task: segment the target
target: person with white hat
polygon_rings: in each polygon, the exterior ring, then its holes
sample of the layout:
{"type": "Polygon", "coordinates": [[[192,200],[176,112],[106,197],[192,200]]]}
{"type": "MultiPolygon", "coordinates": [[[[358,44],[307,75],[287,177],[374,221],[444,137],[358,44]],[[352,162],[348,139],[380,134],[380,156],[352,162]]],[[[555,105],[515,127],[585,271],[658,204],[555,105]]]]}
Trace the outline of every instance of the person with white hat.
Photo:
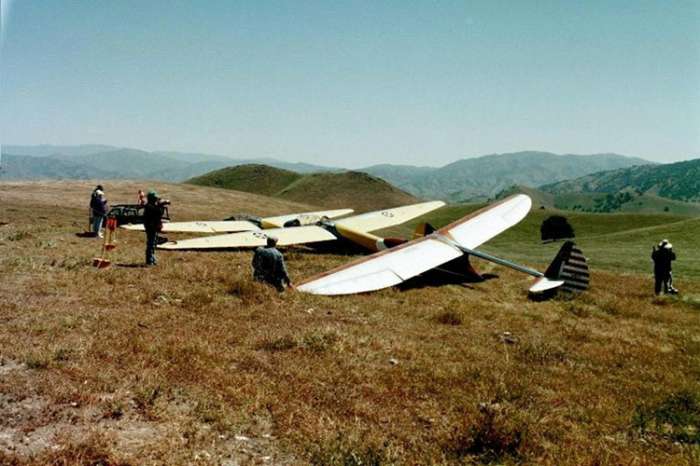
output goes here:
{"type": "Polygon", "coordinates": [[[108,205],[102,185],[97,185],[92,193],[90,203],[90,214],[92,230],[93,234],[97,237],[102,237],[102,227],[108,211],[108,205]]]}
{"type": "Polygon", "coordinates": [[[666,294],[670,293],[675,295],[679,291],[673,287],[672,280],[672,261],[676,260],[676,255],[671,244],[667,239],[663,239],[656,247],[653,247],[651,257],[654,263],[655,289],[655,294],[659,295],[662,291],[666,294]]]}

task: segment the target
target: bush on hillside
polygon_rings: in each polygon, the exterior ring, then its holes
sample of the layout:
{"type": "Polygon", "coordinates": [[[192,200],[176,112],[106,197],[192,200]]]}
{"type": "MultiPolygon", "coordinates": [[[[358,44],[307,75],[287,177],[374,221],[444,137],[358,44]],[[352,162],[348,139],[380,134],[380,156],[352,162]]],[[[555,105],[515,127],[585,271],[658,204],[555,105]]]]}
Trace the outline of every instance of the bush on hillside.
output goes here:
{"type": "Polygon", "coordinates": [[[544,220],[540,228],[541,238],[543,241],[550,240],[554,240],[566,238],[574,238],[575,234],[573,228],[564,216],[557,215],[553,215],[544,220]]]}

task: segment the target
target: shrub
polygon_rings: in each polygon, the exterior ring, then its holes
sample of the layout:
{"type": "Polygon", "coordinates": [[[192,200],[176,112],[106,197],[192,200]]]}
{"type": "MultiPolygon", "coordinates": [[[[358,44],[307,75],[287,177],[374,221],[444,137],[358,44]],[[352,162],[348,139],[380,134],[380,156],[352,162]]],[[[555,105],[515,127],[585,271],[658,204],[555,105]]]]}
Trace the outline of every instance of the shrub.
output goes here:
{"type": "Polygon", "coordinates": [[[573,238],[575,235],[573,228],[565,217],[557,215],[549,217],[542,222],[540,229],[542,241],[551,240],[555,240],[565,238],[573,238]]]}

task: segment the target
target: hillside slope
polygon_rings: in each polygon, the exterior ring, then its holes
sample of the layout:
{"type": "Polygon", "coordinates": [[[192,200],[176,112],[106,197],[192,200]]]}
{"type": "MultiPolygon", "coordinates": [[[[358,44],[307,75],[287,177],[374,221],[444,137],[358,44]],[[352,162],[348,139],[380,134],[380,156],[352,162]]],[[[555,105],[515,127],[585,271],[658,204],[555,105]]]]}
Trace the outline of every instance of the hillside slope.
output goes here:
{"type": "Polygon", "coordinates": [[[267,195],[298,202],[329,208],[351,207],[358,211],[363,211],[408,204],[417,202],[416,198],[381,179],[359,172],[350,172],[302,174],[263,165],[254,164],[225,168],[191,179],[187,183],[203,186],[211,186],[267,195]]]}
{"type": "Polygon", "coordinates": [[[596,173],[570,180],[545,185],[540,189],[554,194],[563,193],[616,193],[627,190],[632,190],[639,194],[643,193],[683,201],[700,201],[700,159],[691,160],[669,164],[650,166],[640,166],[596,173]]]}
{"type": "Polygon", "coordinates": [[[313,203],[330,208],[352,207],[357,211],[365,211],[416,203],[418,199],[383,180],[364,173],[350,171],[339,173],[318,173],[306,175],[296,181],[277,194],[279,197],[296,202],[313,203]]]}
{"type": "Polygon", "coordinates": [[[191,179],[186,183],[202,186],[216,187],[271,196],[275,195],[289,185],[303,176],[294,172],[264,165],[255,164],[223,168],[191,179]]]}
{"type": "Polygon", "coordinates": [[[527,151],[523,152],[490,155],[460,160],[437,169],[380,165],[361,170],[383,178],[402,189],[420,197],[439,198],[456,201],[460,200],[478,198],[484,199],[492,197],[502,190],[514,185],[522,185],[534,187],[550,182],[568,179],[599,171],[650,163],[642,159],[613,154],[577,155],[560,155],[544,152],[527,151]]]}
{"type": "Polygon", "coordinates": [[[680,201],[657,196],[653,194],[639,193],[629,190],[616,193],[598,193],[564,192],[555,194],[538,189],[524,186],[513,186],[502,191],[496,195],[494,199],[501,199],[513,194],[522,193],[529,195],[532,199],[534,208],[553,208],[572,211],[596,213],[611,213],[620,212],[654,214],[666,214],[695,216],[700,214],[700,203],[680,201]]]}

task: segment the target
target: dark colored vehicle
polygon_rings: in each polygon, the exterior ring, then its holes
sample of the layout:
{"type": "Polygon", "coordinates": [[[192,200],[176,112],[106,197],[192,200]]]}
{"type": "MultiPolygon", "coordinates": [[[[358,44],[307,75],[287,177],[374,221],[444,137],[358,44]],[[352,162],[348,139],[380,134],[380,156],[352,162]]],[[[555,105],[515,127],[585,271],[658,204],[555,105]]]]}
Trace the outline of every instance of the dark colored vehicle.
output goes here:
{"type": "MultiPolygon", "coordinates": [[[[109,217],[113,217],[117,219],[117,225],[120,226],[126,224],[143,224],[143,212],[144,206],[136,204],[118,204],[112,206],[107,215],[109,217]]],[[[164,211],[163,220],[169,221],[170,219],[167,206],[163,206],[164,211]]]]}

